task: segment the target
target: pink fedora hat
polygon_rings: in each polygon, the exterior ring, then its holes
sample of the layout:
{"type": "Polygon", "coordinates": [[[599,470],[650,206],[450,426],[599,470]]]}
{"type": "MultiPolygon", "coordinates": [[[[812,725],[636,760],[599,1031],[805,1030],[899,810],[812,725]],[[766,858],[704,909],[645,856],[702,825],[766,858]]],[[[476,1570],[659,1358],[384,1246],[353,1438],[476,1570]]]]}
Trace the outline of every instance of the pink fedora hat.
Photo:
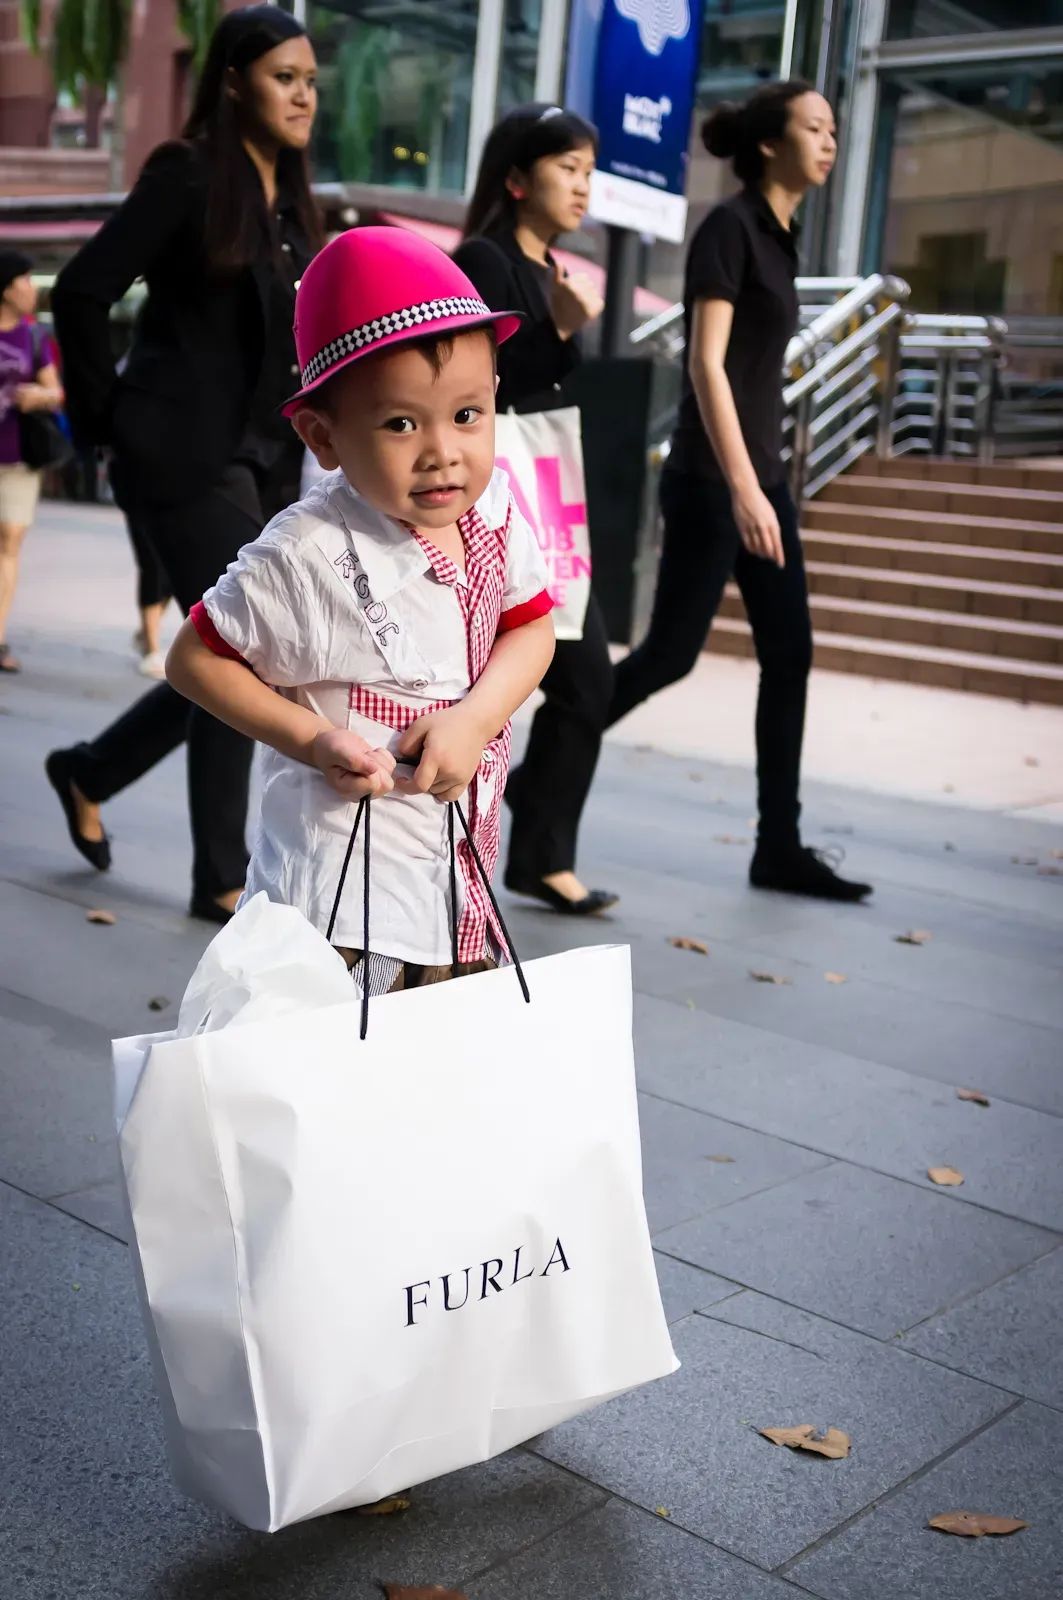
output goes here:
{"type": "Polygon", "coordinates": [[[307,267],[296,294],[295,337],[302,387],[281,408],[288,417],[332,375],[358,358],[402,342],[496,324],[499,342],[514,334],[522,321],[518,313],[491,311],[471,281],[444,252],[418,235],[397,227],[376,226],[351,229],[332,240],[307,267]]]}

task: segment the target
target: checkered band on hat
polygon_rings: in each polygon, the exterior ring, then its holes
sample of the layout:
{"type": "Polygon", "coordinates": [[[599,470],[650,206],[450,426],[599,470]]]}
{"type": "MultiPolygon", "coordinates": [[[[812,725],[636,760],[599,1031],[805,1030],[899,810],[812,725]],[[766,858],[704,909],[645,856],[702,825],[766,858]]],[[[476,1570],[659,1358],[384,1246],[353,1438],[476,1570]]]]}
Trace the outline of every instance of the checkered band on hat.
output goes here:
{"type": "Polygon", "coordinates": [[[301,372],[301,382],[304,389],[317,381],[333,367],[357,352],[403,330],[426,325],[425,331],[430,333],[430,325],[441,320],[457,316],[492,317],[491,309],[482,300],[468,297],[451,297],[424,302],[386,314],[349,331],[331,341],[310,360],[301,372]]]}

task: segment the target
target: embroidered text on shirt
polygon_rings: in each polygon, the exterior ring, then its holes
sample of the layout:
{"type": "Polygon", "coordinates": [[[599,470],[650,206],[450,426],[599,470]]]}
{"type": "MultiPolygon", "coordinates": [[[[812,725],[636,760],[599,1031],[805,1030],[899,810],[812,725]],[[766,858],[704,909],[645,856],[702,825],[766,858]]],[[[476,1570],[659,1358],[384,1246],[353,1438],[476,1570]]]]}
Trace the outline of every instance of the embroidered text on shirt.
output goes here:
{"type": "Polygon", "coordinates": [[[371,599],[368,576],[362,568],[355,553],[348,549],[332,562],[343,580],[351,584],[360,603],[360,607],[368,623],[374,627],[377,639],[382,648],[387,648],[390,634],[399,635],[400,629],[398,624],[388,619],[388,611],[385,603],[371,599]]]}

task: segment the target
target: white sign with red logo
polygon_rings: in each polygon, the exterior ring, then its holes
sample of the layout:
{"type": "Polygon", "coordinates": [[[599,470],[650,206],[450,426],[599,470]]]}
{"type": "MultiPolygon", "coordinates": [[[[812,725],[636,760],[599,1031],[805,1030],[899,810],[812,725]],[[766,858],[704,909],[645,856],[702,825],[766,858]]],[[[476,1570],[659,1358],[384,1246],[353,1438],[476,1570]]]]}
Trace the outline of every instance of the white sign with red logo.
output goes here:
{"type": "Polygon", "coordinates": [[[496,418],[496,464],[507,473],[517,508],[533,528],[549,572],[549,590],[554,603],[553,617],[556,637],[561,640],[580,640],[591,589],[591,563],[579,407],[566,407],[554,411],[522,415],[507,411],[496,418]]]}

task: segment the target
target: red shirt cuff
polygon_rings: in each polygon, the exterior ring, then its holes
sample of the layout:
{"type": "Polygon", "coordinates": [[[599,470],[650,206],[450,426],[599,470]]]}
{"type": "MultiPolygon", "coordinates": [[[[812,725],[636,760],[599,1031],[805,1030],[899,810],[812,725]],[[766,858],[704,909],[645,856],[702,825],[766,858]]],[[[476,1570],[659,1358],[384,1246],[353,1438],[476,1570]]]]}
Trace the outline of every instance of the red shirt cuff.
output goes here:
{"type": "Polygon", "coordinates": [[[554,607],[554,602],[546,589],[528,601],[502,612],[498,626],[499,632],[511,630],[548,614],[554,607]]]}
{"type": "Polygon", "coordinates": [[[189,618],[202,642],[214,653],[221,657],[238,661],[245,665],[249,665],[240,654],[222,638],[209,615],[202,601],[194,604],[189,613],[189,618]]]}

